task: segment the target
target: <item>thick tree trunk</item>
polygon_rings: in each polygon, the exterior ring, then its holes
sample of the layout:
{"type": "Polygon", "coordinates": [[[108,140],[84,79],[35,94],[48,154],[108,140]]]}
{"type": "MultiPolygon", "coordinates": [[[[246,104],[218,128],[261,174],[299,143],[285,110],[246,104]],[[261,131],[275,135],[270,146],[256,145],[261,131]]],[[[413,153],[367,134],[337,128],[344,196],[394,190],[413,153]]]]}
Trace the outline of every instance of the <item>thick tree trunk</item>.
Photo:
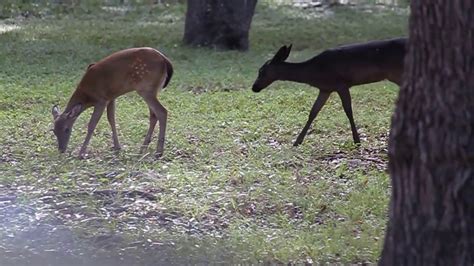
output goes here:
{"type": "Polygon", "coordinates": [[[187,5],[187,10],[185,24],[184,43],[195,46],[202,46],[226,50],[247,50],[249,46],[248,35],[257,0],[188,0],[187,5]]]}
{"type": "Polygon", "coordinates": [[[389,169],[392,181],[392,192],[389,221],[380,265],[474,265],[474,0],[411,0],[410,31],[408,49],[405,64],[405,82],[401,89],[392,124],[389,147],[389,169]]]}

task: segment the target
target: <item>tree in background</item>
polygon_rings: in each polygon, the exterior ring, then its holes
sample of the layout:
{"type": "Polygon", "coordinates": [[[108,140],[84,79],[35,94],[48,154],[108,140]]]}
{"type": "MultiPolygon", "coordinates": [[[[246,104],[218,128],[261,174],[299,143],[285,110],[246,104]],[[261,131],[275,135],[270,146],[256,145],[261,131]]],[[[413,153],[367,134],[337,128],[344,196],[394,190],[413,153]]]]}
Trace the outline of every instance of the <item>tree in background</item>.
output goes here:
{"type": "Polygon", "coordinates": [[[392,123],[389,147],[389,169],[392,181],[392,192],[389,221],[380,265],[474,265],[474,1],[470,0],[411,0],[410,32],[405,71],[405,83],[401,89],[392,123]]]}
{"type": "Polygon", "coordinates": [[[185,24],[184,43],[195,46],[202,46],[227,50],[248,50],[249,44],[248,35],[257,0],[188,0],[185,24]]]}

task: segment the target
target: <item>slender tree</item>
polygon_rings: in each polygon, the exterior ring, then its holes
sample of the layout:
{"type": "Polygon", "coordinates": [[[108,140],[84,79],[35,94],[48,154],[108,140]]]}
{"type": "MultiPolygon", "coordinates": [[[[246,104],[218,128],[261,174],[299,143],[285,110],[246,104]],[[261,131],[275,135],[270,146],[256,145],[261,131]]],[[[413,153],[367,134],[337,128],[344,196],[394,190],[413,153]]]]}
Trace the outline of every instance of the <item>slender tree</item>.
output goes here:
{"type": "Polygon", "coordinates": [[[249,46],[248,35],[257,0],[188,0],[185,24],[184,42],[188,45],[209,47],[226,50],[247,50],[249,46]]]}
{"type": "Polygon", "coordinates": [[[389,170],[392,182],[392,196],[390,206],[389,220],[380,265],[474,265],[474,0],[411,0],[411,10],[408,51],[405,61],[404,84],[401,89],[392,123],[389,145],[389,170]]]}

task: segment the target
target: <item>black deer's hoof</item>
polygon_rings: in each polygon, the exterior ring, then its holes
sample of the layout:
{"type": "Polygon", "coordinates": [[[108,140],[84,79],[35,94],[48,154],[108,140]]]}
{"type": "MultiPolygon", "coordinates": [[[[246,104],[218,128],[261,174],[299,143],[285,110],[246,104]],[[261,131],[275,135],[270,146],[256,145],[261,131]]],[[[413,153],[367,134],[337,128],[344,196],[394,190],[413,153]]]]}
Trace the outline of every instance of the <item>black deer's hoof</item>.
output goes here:
{"type": "Polygon", "coordinates": [[[118,146],[114,146],[113,145],[112,150],[116,151],[120,151],[122,148],[119,144],[118,146]]]}
{"type": "Polygon", "coordinates": [[[302,142],[303,141],[297,140],[296,140],[293,145],[295,147],[299,146],[302,142]]]}

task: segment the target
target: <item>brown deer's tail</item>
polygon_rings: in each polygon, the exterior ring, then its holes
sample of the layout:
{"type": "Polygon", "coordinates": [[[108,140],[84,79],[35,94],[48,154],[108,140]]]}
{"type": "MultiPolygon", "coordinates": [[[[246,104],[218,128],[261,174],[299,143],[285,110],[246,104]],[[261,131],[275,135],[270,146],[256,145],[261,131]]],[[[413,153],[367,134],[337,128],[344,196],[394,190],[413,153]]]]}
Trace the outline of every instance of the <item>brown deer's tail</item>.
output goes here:
{"type": "Polygon", "coordinates": [[[170,61],[168,60],[166,60],[167,75],[163,88],[167,87],[167,86],[169,83],[173,75],[173,67],[170,61]]]}

